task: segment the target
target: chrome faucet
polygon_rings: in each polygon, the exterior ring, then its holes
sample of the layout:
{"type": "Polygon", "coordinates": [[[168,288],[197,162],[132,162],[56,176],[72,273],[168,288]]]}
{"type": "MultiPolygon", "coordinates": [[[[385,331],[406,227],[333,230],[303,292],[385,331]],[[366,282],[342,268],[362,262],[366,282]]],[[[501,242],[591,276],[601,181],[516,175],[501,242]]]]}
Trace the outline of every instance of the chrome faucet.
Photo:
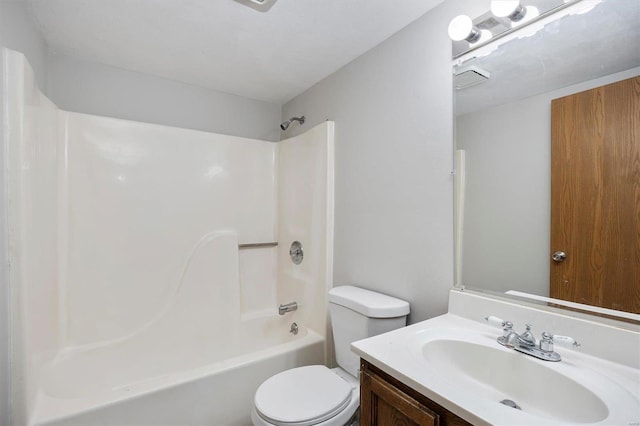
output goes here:
{"type": "Polygon", "coordinates": [[[284,304],[280,304],[279,307],[278,311],[279,315],[283,315],[288,312],[291,312],[297,310],[297,303],[295,302],[289,302],[291,303],[284,304]]]}
{"type": "Polygon", "coordinates": [[[525,324],[526,330],[525,332],[519,335],[518,336],[518,342],[520,345],[531,346],[536,346],[536,340],[532,332],[531,331],[531,325],[529,324],[525,324]]]}
{"type": "Polygon", "coordinates": [[[503,327],[503,334],[496,339],[499,344],[525,354],[547,361],[557,362],[561,360],[561,355],[554,351],[554,342],[572,344],[575,348],[581,345],[571,337],[565,336],[553,335],[547,332],[542,332],[542,338],[538,344],[531,330],[531,325],[526,323],[526,330],[521,334],[516,333],[513,329],[513,323],[493,316],[485,317],[485,320],[492,325],[503,327]]]}

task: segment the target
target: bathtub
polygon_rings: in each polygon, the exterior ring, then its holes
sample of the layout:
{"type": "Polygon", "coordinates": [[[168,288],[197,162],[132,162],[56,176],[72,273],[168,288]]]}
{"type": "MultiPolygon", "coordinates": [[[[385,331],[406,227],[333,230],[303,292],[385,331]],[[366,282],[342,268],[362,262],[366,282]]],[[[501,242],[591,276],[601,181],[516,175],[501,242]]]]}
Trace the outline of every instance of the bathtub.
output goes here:
{"type": "MultiPolygon", "coordinates": [[[[298,335],[288,333],[292,318],[273,316],[243,321],[232,337],[217,339],[225,344],[215,344],[216,340],[208,339],[189,343],[156,338],[153,334],[104,347],[79,349],[62,353],[43,366],[34,413],[29,422],[33,425],[119,425],[251,425],[250,416],[254,392],[261,383],[275,373],[298,366],[324,363],[324,337],[300,325],[298,335]]],[[[194,337],[187,332],[186,338],[194,337]]]]}
{"type": "Polygon", "coordinates": [[[249,423],[253,394],[263,380],[286,368],[326,362],[327,291],[331,288],[333,233],[333,123],[325,122],[304,133],[276,144],[266,141],[62,111],[38,90],[33,74],[23,55],[0,47],[0,83],[7,89],[2,98],[8,158],[7,218],[11,307],[11,416],[14,425],[228,425],[249,423]],[[291,263],[288,251],[292,241],[302,241],[306,250],[303,264],[291,263]],[[295,301],[301,309],[283,316],[277,315],[277,305],[295,301]],[[293,320],[300,324],[298,336],[288,333],[293,320]]]}

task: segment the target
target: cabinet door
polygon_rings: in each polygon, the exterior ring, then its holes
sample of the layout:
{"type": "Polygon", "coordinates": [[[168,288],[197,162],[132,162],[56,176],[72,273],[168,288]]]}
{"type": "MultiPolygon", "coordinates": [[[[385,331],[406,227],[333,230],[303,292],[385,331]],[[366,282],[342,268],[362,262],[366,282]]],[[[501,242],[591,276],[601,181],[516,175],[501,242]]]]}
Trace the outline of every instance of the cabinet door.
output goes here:
{"type": "Polygon", "coordinates": [[[364,370],[361,375],[361,417],[360,422],[361,426],[420,425],[439,425],[439,416],[410,396],[368,371],[364,370]]]}

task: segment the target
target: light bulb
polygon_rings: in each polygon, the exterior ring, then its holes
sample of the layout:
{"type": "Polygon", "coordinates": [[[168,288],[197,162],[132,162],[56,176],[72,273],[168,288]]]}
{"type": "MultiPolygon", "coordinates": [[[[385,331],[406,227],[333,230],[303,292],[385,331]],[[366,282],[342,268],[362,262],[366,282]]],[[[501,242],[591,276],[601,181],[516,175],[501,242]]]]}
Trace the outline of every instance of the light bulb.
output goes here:
{"type": "Polygon", "coordinates": [[[516,22],[512,22],[514,27],[520,25],[521,25],[532,20],[540,15],[538,8],[534,6],[527,6],[526,9],[524,16],[522,19],[516,22]]]}
{"type": "Polygon", "coordinates": [[[519,0],[491,0],[491,13],[495,16],[501,18],[508,17],[512,21],[518,21],[522,19],[526,14],[526,9],[521,5],[519,0]]]}
{"type": "Polygon", "coordinates": [[[457,15],[450,23],[448,29],[448,33],[450,37],[453,41],[457,41],[466,40],[470,42],[477,41],[480,36],[480,32],[473,27],[473,23],[470,17],[465,15],[457,15]]]}
{"type": "Polygon", "coordinates": [[[492,38],[493,35],[492,35],[491,31],[484,29],[480,31],[480,36],[474,42],[470,42],[470,45],[475,47],[476,46],[487,41],[492,38]]]}

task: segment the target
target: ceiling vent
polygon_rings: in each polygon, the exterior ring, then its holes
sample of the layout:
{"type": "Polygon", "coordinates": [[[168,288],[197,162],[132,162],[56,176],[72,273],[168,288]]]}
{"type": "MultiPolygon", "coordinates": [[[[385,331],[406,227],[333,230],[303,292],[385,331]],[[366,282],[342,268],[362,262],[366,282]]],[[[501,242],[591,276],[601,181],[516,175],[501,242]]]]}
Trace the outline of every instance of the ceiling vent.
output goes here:
{"type": "Polygon", "coordinates": [[[456,70],[454,73],[454,82],[456,90],[464,89],[481,83],[487,81],[490,77],[490,73],[476,66],[469,66],[456,70]]]}
{"type": "Polygon", "coordinates": [[[272,7],[276,0],[236,0],[236,1],[245,5],[255,10],[262,12],[266,12],[272,7]]]}

